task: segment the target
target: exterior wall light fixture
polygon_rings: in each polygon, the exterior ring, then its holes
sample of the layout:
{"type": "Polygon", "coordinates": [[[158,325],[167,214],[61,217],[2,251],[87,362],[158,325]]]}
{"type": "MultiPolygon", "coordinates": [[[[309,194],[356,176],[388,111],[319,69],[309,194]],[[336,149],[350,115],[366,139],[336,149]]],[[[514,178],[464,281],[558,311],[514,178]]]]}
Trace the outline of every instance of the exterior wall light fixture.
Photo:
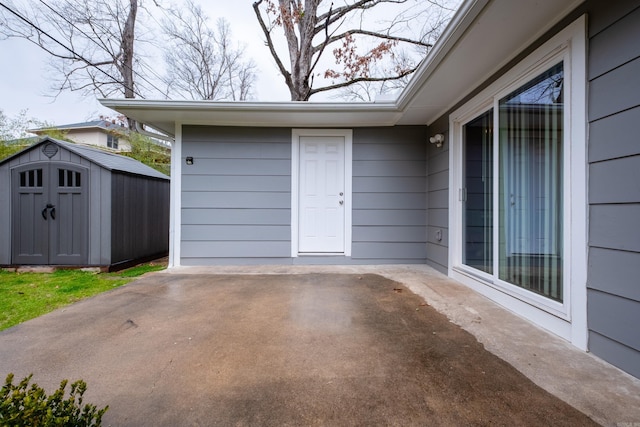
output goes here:
{"type": "Polygon", "coordinates": [[[189,156],[190,157],[186,157],[186,164],[189,165],[193,165],[194,161],[193,157],[189,156]]]}
{"type": "Polygon", "coordinates": [[[429,140],[431,144],[435,144],[437,148],[441,148],[442,147],[445,140],[445,138],[443,134],[437,134],[433,136],[429,138],[429,140]]]}

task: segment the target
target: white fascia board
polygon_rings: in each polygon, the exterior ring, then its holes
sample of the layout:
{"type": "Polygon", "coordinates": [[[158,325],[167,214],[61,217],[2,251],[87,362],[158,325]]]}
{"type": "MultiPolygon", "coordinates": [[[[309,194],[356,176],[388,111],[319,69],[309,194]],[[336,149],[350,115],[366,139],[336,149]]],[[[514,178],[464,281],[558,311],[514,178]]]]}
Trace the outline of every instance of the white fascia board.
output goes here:
{"type": "Polygon", "coordinates": [[[180,122],[185,125],[251,126],[290,127],[391,126],[397,122],[401,115],[393,102],[379,103],[325,103],[303,102],[280,102],[276,103],[262,102],[165,101],[158,101],[123,99],[100,99],[101,104],[167,133],[169,122],[180,122]],[[165,123],[164,127],[159,123],[165,123]]]}
{"type": "Polygon", "coordinates": [[[404,110],[422,88],[433,72],[446,57],[448,53],[460,39],[490,0],[469,0],[462,3],[452,19],[429,52],[425,59],[420,65],[407,85],[399,95],[396,104],[399,109],[404,110]]]}

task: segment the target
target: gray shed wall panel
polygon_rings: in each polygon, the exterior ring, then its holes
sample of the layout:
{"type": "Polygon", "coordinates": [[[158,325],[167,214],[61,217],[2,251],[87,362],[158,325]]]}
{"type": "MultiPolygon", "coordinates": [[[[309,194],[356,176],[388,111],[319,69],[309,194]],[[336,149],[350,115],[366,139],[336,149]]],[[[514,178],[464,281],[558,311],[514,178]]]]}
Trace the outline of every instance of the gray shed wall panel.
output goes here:
{"type": "Polygon", "coordinates": [[[637,326],[640,322],[640,284],[638,280],[640,255],[640,232],[637,224],[640,217],[640,148],[636,131],[640,116],[640,47],[638,41],[640,30],[640,1],[607,2],[594,0],[586,3],[589,14],[589,57],[588,61],[589,97],[589,195],[590,211],[589,224],[588,303],[589,347],[593,353],[634,375],[640,376],[640,346],[637,326]]]}
{"type": "Polygon", "coordinates": [[[111,183],[111,172],[91,162],[89,170],[89,219],[88,265],[110,265],[111,226],[110,219],[110,213],[111,199],[110,195],[111,183]]]}
{"type": "Polygon", "coordinates": [[[0,165],[0,188],[0,224],[4,224],[0,228],[0,265],[8,265],[11,260],[11,228],[10,224],[11,214],[11,192],[12,188],[9,184],[11,181],[11,173],[9,164],[0,165]]]}
{"type": "Polygon", "coordinates": [[[111,237],[111,263],[115,264],[166,253],[169,247],[169,181],[142,177],[114,172],[112,176],[111,237]]]}

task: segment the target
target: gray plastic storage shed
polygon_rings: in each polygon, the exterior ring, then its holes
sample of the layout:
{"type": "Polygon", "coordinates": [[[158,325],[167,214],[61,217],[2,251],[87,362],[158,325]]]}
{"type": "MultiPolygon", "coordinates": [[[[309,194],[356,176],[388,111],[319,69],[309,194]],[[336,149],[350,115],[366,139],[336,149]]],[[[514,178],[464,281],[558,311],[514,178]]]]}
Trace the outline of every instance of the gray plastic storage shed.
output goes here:
{"type": "Polygon", "coordinates": [[[0,266],[37,265],[94,266],[112,269],[166,254],[169,244],[169,177],[133,159],[81,145],[47,138],[0,162],[0,259],[0,266]]]}

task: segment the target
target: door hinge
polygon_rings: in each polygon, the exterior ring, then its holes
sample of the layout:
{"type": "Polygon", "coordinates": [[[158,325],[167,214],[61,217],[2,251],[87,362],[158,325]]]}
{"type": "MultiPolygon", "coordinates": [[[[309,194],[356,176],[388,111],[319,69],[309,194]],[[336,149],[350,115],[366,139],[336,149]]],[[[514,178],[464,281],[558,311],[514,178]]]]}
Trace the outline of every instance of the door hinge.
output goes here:
{"type": "Polygon", "coordinates": [[[459,201],[466,201],[467,199],[467,189],[465,188],[460,188],[459,191],[459,201]]]}

